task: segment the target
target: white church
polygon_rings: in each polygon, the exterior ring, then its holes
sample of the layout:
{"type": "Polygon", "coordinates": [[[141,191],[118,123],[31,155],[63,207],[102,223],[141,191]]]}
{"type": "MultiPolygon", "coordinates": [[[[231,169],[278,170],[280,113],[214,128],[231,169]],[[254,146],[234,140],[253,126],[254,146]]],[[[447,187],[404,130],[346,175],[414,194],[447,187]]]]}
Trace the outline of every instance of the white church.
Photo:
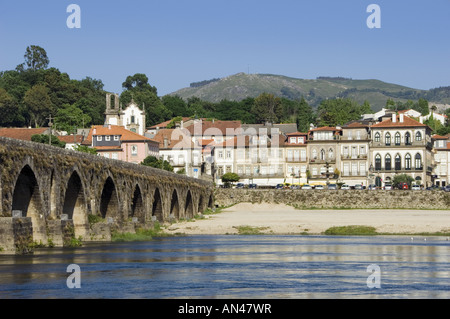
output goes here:
{"type": "Polygon", "coordinates": [[[106,98],[105,124],[123,126],[127,129],[131,131],[139,134],[144,136],[146,129],[146,122],[145,111],[140,109],[133,99],[123,110],[119,102],[119,95],[115,94],[107,93],[106,98]]]}

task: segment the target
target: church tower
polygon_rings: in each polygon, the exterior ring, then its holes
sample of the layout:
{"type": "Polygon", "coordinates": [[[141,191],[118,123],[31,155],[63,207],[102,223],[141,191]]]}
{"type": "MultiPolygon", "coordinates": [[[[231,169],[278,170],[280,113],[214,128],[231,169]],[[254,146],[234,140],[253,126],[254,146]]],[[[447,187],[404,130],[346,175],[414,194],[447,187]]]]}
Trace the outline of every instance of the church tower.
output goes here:
{"type": "Polygon", "coordinates": [[[106,101],[105,120],[105,124],[122,126],[121,115],[123,114],[120,108],[119,100],[119,96],[120,95],[116,94],[107,93],[106,96],[106,101]],[[114,104],[112,105],[113,100],[111,96],[114,96],[114,104]]]}

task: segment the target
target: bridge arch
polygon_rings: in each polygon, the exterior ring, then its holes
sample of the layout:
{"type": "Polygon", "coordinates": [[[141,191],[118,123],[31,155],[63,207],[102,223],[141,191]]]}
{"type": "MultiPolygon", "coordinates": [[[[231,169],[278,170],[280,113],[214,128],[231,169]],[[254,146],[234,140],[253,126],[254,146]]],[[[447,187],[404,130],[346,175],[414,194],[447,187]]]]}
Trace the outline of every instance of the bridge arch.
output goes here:
{"type": "Polygon", "coordinates": [[[213,194],[212,193],[209,197],[208,206],[208,208],[212,209],[214,204],[213,194]]]}
{"type": "Polygon", "coordinates": [[[116,186],[111,176],[108,176],[104,183],[100,199],[100,213],[101,217],[106,218],[110,217],[116,219],[119,214],[119,203],[117,191],[116,186]]]}
{"type": "Polygon", "coordinates": [[[134,217],[138,218],[139,222],[145,222],[145,211],[144,207],[145,207],[142,194],[141,187],[137,183],[134,188],[133,196],[131,206],[131,216],[129,217],[134,217]]]}
{"type": "Polygon", "coordinates": [[[67,183],[64,198],[62,214],[68,214],[68,218],[73,220],[75,231],[75,236],[85,236],[88,230],[88,224],[87,207],[85,189],[81,178],[77,170],[74,170],[70,176],[67,183]]]}
{"type": "Polygon", "coordinates": [[[204,209],[204,199],[203,194],[200,194],[199,197],[198,206],[197,210],[199,211],[197,212],[203,213],[204,209]]]}
{"type": "Polygon", "coordinates": [[[176,189],[174,189],[173,194],[172,192],[170,211],[170,215],[174,217],[172,218],[179,219],[180,217],[180,208],[178,194],[176,189]]]}
{"type": "Polygon", "coordinates": [[[152,208],[152,217],[155,216],[156,220],[160,221],[158,222],[163,222],[163,215],[162,198],[160,193],[159,188],[156,188],[154,192],[152,208]]]}
{"type": "Polygon", "coordinates": [[[193,218],[194,216],[194,211],[192,195],[190,190],[189,189],[186,196],[185,207],[185,214],[186,218],[193,218]]]}
{"type": "Polygon", "coordinates": [[[39,186],[35,173],[29,164],[26,164],[20,171],[16,179],[14,186],[12,202],[12,211],[21,211],[23,217],[31,217],[33,228],[33,239],[36,241],[41,241],[46,240],[45,224],[45,215],[43,209],[43,203],[39,186]]]}

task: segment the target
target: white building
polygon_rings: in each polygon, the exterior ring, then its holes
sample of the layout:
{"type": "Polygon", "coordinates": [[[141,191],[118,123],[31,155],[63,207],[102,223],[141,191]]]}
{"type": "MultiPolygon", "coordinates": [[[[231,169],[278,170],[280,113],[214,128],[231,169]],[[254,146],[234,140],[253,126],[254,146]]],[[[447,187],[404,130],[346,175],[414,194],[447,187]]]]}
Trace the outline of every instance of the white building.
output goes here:
{"type": "Polygon", "coordinates": [[[142,111],[138,106],[133,99],[123,110],[119,102],[119,98],[117,94],[114,95],[114,104],[110,103],[112,102],[111,98],[112,94],[107,94],[106,99],[105,124],[120,126],[123,126],[127,129],[131,131],[140,135],[144,136],[146,131],[146,121],[145,112],[142,106],[142,111]]]}
{"type": "Polygon", "coordinates": [[[434,145],[434,159],[435,163],[434,180],[434,185],[442,187],[448,185],[450,182],[450,175],[449,177],[450,169],[450,141],[448,136],[442,136],[434,135],[432,138],[434,145]]]}

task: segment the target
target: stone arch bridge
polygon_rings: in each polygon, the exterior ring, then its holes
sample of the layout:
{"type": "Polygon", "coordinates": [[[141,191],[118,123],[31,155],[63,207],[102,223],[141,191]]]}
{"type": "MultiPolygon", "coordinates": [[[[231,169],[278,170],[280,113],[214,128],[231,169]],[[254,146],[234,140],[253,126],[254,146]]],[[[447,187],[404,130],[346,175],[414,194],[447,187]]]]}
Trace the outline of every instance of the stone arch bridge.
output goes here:
{"type": "Polygon", "coordinates": [[[82,237],[83,241],[110,240],[110,230],[132,231],[138,227],[149,227],[156,221],[162,222],[190,218],[214,204],[212,183],[152,168],[41,144],[0,137],[0,250],[7,251],[9,246],[18,248],[31,238],[24,238],[31,223],[33,242],[46,244],[63,245],[66,236],[82,237]],[[102,221],[94,224],[92,220],[102,221]]]}

